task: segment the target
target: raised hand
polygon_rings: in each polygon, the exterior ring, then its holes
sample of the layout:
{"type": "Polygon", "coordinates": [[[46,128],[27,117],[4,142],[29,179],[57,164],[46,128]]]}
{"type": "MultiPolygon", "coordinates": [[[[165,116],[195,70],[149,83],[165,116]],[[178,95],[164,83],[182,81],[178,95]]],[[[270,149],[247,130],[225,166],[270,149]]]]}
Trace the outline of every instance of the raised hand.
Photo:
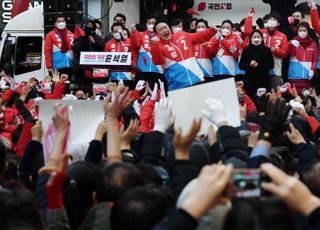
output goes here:
{"type": "Polygon", "coordinates": [[[300,181],[296,178],[288,175],[273,165],[271,164],[262,164],[261,167],[262,171],[270,178],[271,178],[272,182],[268,183],[263,183],[262,186],[264,189],[276,195],[283,201],[291,208],[296,211],[306,216],[310,215],[316,208],[320,207],[320,200],[310,192],[308,188],[300,181]]]}
{"type": "Polygon", "coordinates": [[[168,128],[173,124],[174,120],[172,109],[172,102],[165,98],[166,99],[160,99],[160,101],[155,104],[154,112],[155,116],[155,119],[154,131],[158,131],[164,133],[165,133],[168,128]]]}
{"type": "Polygon", "coordinates": [[[210,99],[206,99],[205,102],[207,106],[207,110],[202,110],[203,115],[211,122],[215,125],[220,126],[226,124],[227,124],[227,119],[226,119],[224,107],[222,102],[216,99],[208,98],[210,99]]]}
{"type": "Polygon", "coordinates": [[[175,156],[177,160],[188,160],[189,156],[188,149],[192,142],[193,141],[200,130],[202,121],[202,117],[201,119],[194,120],[190,129],[188,133],[184,134],[182,133],[182,129],[180,128],[176,128],[175,130],[175,134],[173,142],[174,143],[175,151],[175,156]]]}
{"type": "Polygon", "coordinates": [[[124,128],[124,126],[121,127],[119,135],[120,135],[120,143],[121,149],[131,149],[130,145],[131,145],[132,140],[136,137],[139,132],[140,128],[139,120],[137,119],[133,120],[130,120],[130,122],[128,127],[125,131],[124,128]]]}
{"type": "Polygon", "coordinates": [[[131,103],[132,102],[131,97],[132,92],[126,87],[119,85],[117,87],[112,93],[107,96],[104,102],[104,111],[108,119],[109,118],[115,118],[117,119],[121,114],[131,103]]]}

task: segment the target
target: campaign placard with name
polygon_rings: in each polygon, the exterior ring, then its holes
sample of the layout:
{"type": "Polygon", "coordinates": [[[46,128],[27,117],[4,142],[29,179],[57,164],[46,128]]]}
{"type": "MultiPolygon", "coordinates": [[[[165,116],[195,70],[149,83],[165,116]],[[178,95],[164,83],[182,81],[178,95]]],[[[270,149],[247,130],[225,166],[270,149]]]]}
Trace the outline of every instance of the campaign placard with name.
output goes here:
{"type": "Polygon", "coordinates": [[[80,65],[93,65],[112,66],[130,66],[131,64],[131,53],[129,52],[81,52],[80,59],[80,65]]]}

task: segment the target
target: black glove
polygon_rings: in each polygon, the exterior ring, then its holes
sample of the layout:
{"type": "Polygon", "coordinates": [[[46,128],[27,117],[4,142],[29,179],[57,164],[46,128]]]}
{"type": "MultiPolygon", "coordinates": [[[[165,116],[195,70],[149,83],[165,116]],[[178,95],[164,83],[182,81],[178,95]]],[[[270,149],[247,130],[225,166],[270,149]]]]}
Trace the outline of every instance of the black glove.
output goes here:
{"type": "Polygon", "coordinates": [[[272,144],[276,143],[278,140],[282,139],[282,137],[287,125],[287,119],[290,108],[286,103],[286,100],[282,98],[278,98],[275,100],[269,100],[267,106],[266,111],[265,120],[261,128],[259,139],[265,140],[270,142],[272,144]]]}

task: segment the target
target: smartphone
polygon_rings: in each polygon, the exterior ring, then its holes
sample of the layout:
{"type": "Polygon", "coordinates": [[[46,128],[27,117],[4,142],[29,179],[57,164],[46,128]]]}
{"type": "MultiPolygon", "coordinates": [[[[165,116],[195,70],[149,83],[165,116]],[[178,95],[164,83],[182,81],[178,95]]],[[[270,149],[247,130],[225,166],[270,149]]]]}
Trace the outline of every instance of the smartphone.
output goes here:
{"type": "Polygon", "coordinates": [[[256,13],[254,8],[252,6],[251,9],[250,13],[255,14],[256,13]]]}
{"type": "Polygon", "coordinates": [[[261,187],[261,183],[266,180],[266,176],[262,173],[260,169],[234,169],[230,181],[228,184],[227,188],[227,192],[226,192],[228,197],[245,198],[255,198],[263,196],[264,194],[261,187]]]}

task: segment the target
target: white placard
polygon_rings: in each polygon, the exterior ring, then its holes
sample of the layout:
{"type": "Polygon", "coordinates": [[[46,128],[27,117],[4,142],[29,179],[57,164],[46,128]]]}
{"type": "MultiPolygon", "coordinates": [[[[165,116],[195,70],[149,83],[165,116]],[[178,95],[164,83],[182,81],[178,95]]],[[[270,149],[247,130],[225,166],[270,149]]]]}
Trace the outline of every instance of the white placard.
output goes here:
{"type": "Polygon", "coordinates": [[[131,52],[81,52],[80,59],[80,65],[92,65],[111,66],[130,66],[131,64],[131,52]]]}
{"type": "MultiPolygon", "coordinates": [[[[227,79],[199,85],[179,90],[169,92],[169,98],[173,104],[173,111],[175,114],[175,122],[176,126],[181,127],[184,131],[188,131],[191,126],[193,119],[198,118],[203,116],[201,112],[203,109],[207,109],[205,102],[205,99],[210,98],[214,98],[222,101],[224,105],[226,114],[229,124],[235,127],[240,126],[240,118],[239,105],[234,79],[230,78],[231,79],[227,79]]],[[[207,133],[208,129],[210,123],[205,119],[203,119],[202,127],[200,133],[201,134],[207,133]]]]}
{"type": "Polygon", "coordinates": [[[103,101],[96,101],[74,100],[44,100],[39,102],[39,118],[42,122],[44,133],[43,138],[45,161],[46,161],[48,157],[48,153],[47,149],[50,149],[50,144],[46,146],[46,143],[50,143],[50,134],[48,130],[52,123],[52,118],[54,115],[54,104],[60,103],[63,105],[71,105],[71,110],[69,114],[70,126],[69,136],[68,143],[68,152],[73,156],[75,160],[83,159],[85,153],[89,145],[89,142],[94,139],[97,126],[104,118],[103,105],[103,101]]]}

